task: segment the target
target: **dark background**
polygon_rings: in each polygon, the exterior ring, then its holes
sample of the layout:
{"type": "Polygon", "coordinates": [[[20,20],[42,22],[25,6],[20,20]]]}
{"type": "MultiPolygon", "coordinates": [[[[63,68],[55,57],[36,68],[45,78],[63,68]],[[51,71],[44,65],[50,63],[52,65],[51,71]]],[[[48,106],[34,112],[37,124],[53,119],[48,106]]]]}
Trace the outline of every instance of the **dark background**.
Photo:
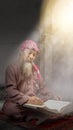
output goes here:
{"type": "Polygon", "coordinates": [[[23,40],[26,39],[26,38],[33,30],[38,23],[39,21],[40,15],[40,11],[42,3],[42,0],[1,0],[0,3],[0,84],[3,84],[4,82],[4,78],[5,68],[8,63],[8,61],[10,57],[14,51],[15,47],[23,40]]]}

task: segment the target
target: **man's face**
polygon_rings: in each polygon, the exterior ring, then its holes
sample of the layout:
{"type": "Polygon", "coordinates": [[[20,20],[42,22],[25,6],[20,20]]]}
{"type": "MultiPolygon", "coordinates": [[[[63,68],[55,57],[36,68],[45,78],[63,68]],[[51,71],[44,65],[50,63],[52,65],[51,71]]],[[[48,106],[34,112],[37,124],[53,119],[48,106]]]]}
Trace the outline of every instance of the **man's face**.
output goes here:
{"type": "Polygon", "coordinates": [[[36,54],[36,51],[28,49],[25,49],[23,52],[23,60],[26,62],[33,62],[35,60],[37,52],[36,54]]]}
{"type": "Polygon", "coordinates": [[[22,60],[21,64],[22,68],[21,66],[22,72],[26,77],[28,77],[32,75],[32,64],[35,58],[37,53],[36,52],[36,51],[28,49],[25,49],[22,53],[22,60]]]}

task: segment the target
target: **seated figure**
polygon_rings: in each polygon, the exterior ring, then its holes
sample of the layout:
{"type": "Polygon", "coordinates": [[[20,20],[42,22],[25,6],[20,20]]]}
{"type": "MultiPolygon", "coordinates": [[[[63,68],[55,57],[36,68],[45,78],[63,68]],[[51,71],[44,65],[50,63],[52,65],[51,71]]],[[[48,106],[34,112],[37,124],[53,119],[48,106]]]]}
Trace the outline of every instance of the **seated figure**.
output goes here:
{"type": "MultiPolygon", "coordinates": [[[[14,117],[16,119],[20,119],[27,116],[29,112],[28,111],[25,107],[24,109],[23,106],[25,103],[36,104],[40,105],[45,101],[49,99],[59,100],[59,97],[52,94],[44,84],[41,75],[37,66],[34,62],[35,59],[37,54],[39,53],[39,50],[36,43],[34,41],[30,40],[26,40],[20,45],[19,52],[19,56],[18,60],[14,63],[9,65],[8,66],[6,70],[5,77],[6,90],[7,94],[2,110],[6,115],[10,117],[14,117]]],[[[32,114],[34,113],[33,111],[32,114]]]]}

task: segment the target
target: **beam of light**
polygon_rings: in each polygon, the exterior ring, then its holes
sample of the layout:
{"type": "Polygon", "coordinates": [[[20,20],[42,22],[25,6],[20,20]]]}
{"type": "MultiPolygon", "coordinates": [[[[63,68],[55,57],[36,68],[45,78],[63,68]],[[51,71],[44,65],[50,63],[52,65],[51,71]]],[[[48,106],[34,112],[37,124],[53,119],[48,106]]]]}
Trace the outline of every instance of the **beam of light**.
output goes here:
{"type": "Polygon", "coordinates": [[[50,86],[51,90],[52,90],[56,93],[61,94],[65,99],[69,99],[73,101],[73,93],[72,95],[73,89],[73,0],[43,0],[43,3],[40,18],[40,31],[41,29],[40,38],[40,47],[42,52],[41,53],[40,69],[45,80],[47,86],[50,86]],[[65,94],[66,91],[66,96],[65,94]],[[41,44],[42,43],[44,44],[41,44]]]}
{"type": "Polygon", "coordinates": [[[41,8],[40,19],[40,23],[41,27],[45,28],[44,27],[46,28],[51,22],[51,17],[52,7],[54,3],[56,0],[52,1],[54,0],[44,0],[46,1],[43,0],[42,7],[41,8]]]}
{"type": "Polygon", "coordinates": [[[58,32],[63,32],[67,33],[68,32],[72,32],[73,28],[73,0],[45,0],[44,2],[43,0],[43,4],[42,8],[40,21],[41,21],[43,29],[44,28],[48,28],[49,24],[50,26],[51,24],[54,29],[60,31],[58,32]]]}
{"type": "Polygon", "coordinates": [[[57,1],[53,10],[52,15],[52,23],[54,27],[60,29],[61,31],[68,32],[69,30],[69,32],[73,30],[73,0],[57,0],[57,1]]]}

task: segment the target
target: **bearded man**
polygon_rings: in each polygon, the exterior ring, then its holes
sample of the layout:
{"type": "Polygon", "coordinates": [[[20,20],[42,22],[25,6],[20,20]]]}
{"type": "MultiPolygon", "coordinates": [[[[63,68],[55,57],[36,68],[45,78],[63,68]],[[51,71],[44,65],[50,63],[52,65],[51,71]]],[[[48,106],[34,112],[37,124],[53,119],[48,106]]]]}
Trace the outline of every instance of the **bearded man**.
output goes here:
{"type": "MultiPolygon", "coordinates": [[[[5,81],[6,85],[6,89],[7,95],[5,102],[2,109],[4,113],[8,116],[14,117],[16,120],[16,118],[20,118],[24,116],[25,118],[26,112],[25,107],[24,110],[22,108],[25,103],[36,104],[40,105],[41,104],[45,101],[49,99],[58,99],[56,95],[55,97],[52,93],[50,93],[43,83],[43,81],[40,74],[38,67],[34,64],[34,60],[35,60],[37,53],[38,55],[39,50],[36,43],[34,41],[30,40],[26,40],[20,45],[19,52],[19,58],[18,62],[15,63],[8,66],[6,70],[5,81]]],[[[28,115],[28,112],[27,113],[28,115]]]]}

